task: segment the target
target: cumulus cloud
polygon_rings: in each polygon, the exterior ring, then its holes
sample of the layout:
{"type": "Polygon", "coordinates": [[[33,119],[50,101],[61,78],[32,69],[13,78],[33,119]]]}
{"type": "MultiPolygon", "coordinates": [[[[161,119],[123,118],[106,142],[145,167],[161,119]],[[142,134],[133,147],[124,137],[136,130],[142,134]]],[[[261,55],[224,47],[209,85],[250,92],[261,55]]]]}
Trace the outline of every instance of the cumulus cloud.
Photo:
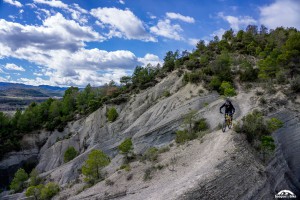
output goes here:
{"type": "Polygon", "coordinates": [[[62,9],[71,13],[71,18],[81,23],[85,23],[88,21],[86,16],[82,15],[83,14],[88,14],[88,11],[82,8],[77,4],[75,3],[71,5],[66,4],[59,0],[33,0],[34,2],[34,3],[47,5],[51,7],[56,8],[62,9]]]}
{"type": "Polygon", "coordinates": [[[95,41],[100,41],[105,39],[97,33],[98,32],[93,31],[91,27],[81,26],[73,20],[68,20],[63,17],[59,12],[57,14],[48,18],[44,21],[42,26],[24,25],[17,23],[7,21],[3,19],[0,19],[0,43],[14,51],[18,49],[27,48],[31,47],[36,49],[45,50],[66,49],[70,51],[75,51],[84,46],[84,42],[95,41]]]}
{"type": "Polygon", "coordinates": [[[263,24],[269,28],[276,29],[274,28],[282,26],[285,27],[293,27],[298,29],[299,31],[300,27],[300,5],[299,0],[277,0],[273,3],[262,7],[260,7],[260,23],[263,24]]]}
{"type": "Polygon", "coordinates": [[[23,67],[19,66],[18,66],[15,64],[11,63],[7,63],[4,67],[6,67],[4,68],[8,70],[21,71],[25,71],[25,69],[23,67]]]}
{"type": "Polygon", "coordinates": [[[138,58],[138,61],[144,65],[142,66],[145,66],[149,64],[151,64],[153,66],[157,66],[157,64],[158,64],[162,65],[163,61],[161,60],[160,59],[157,55],[151,54],[147,54],[142,58],[138,58]]]}
{"type": "Polygon", "coordinates": [[[214,37],[217,36],[218,36],[218,37],[221,41],[223,34],[224,34],[226,30],[222,28],[220,29],[219,29],[213,32],[210,36],[214,37]]]}
{"type": "Polygon", "coordinates": [[[13,0],[4,0],[4,2],[15,6],[18,7],[22,7],[23,6],[19,1],[13,0]]]}
{"type": "Polygon", "coordinates": [[[136,39],[146,41],[156,41],[155,38],[151,37],[146,31],[142,21],[129,10],[130,9],[123,10],[115,8],[108,8],[107,7],[103,8],[92,9],[91,14],[99,20],[102,24],[107,25],[110,30],[109,35],[110,37],[114,36],[113,33],[116,33],[115,37],[119,37],[121,33],[123,38],[130,39],[136,39]]]}
{"type": "Polygon", "coordinates": [[[55,0],[33,0],[34,3],[43,4],[45,4],[52,7],[64,9],[68,9],[68,5],[62,2],[63,1],[55,0]]]}
{"type": "Polygon", "coordinates": [[[195,19],[191,17],[187,16],[184,16],[178,13],[168,12],[166,14],[167,18],[171,19],[175,19],[183,21],[187,23],[194,23],[195,21],[195,19]]]}
{"type": "Polygon", "coordinates": [[[252,24],[257,24],[257,21],[251,17],[249,16],[241,16],[237,17],[228,15],[223,15],[225,14],[221,12],[217,15],[229,23],[231,28],[236,31],[237,31],[244,27],[245,26],[252,24]]]}
{"type": "Polygon", "coordinates": [[[189,38],[188,40],[188,44],[190,44],[190,45],[195,47],[200,40],[201,39],[195,38],[189,38]]]}
{"type": "Polygon", "coordinates": [[[171,39],[177,40],[181,40],[183,39],[179,32],[181,32],[183,31],[180,25],[176,24],[171,24],[171,21],[168,19],[164,19],[166,20],[159,20],[156,26],[152,26],[150,29],[151,33],[152,33],[159,36],[165,37],[171,39]]]}

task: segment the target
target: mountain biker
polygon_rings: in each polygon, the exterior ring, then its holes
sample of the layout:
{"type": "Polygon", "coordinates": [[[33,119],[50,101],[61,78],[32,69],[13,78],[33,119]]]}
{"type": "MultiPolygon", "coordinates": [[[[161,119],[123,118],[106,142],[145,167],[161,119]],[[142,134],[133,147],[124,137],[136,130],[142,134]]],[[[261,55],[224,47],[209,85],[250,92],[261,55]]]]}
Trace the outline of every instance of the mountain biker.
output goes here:
{"type": "Polygon", "coordinates": [[[234,112],[235,114],[235,109],[230,100],[228,99],[227,98],[225,102],[220,108],[220,113],[222,113],[223,115],[222,108],[225,107],[225,115],[228,114],[231,118],[232,121],[233,117],[234,112]]]}

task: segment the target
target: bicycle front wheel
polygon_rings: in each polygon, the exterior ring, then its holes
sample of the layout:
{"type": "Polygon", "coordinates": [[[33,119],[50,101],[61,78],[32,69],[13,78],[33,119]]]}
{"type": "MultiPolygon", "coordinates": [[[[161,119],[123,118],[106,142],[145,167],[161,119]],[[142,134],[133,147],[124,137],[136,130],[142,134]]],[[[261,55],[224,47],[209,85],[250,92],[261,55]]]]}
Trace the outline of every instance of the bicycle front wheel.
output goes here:
{"type": "Polygon", "coordinates": [[[232,127],[232,121],[228,122],[228,128],[231,129],[232,127]]]}
{"type": "Polygon", "coordinates": [[[226,122],[227,121],[223,122],[222,129],[223,132],[225,132],[226,128],[226,122]]]}

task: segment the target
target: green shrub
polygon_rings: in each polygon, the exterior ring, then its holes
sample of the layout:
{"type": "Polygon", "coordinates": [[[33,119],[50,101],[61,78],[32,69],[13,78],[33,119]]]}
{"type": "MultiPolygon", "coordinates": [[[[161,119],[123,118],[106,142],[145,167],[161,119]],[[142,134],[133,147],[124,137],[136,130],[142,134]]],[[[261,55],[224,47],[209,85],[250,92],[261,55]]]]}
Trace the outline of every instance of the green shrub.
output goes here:
{"type": "Polygon", "coordinates": [[[144,172],[143,180],[146,181],[153,179],[152,178],[153,167],[148,167],[144,172]]]}
{"type": "Polygon", "coordinates": [[[59,192],[60,190],[59,186],[55,183],[54,182],[50,182],[46,184],[41,190],[41,199],[49,200],[59,192]]]}
{"type": "Polygon", "coordinates": [[[300,76],[297,77],[291,81],[291,85],[290,83],[291,87],[290,85],[292,91],[296,92],[300,92],[300,76]]]}
{"type": "Polygon", "coordinates": [[[259,138],[263,135],[265,135],[269,133],[269,132],[263,118],[262,113],[256,110],[242,118],[242,124],[240,123],[235,126],[236,127],[235,130],[237,132],[245,133],[247,137],[247,140],[251,143],[255,138],[259,138]]]}
{"type": "Polygon", "coordinates": [[[224,81],[223,81],[220,87],[220,93],[225,95],[226,96],[230,97],[231,96],[235,96],[236,94],[236,93],[232,85],[231,84],[231,83],[224,81]]]}
{"type": "Polygon", "coordinates": [[[130,153],[133,149],[133,144],[131,139],[129,138],[125,139],[118,147],[118,148],[122,154],[126,154],[130,153]]]}
{"type": "Polygon", "coordinates": [[[221,83],[220,79],[216,76],[213,76],[209,84],[209,86],[212,90],[216,90],[219,91],[220,89],[221,83]]]}
{"type": "Polygon", "coordinates": [[[167,152],[171,149],[170,148],[169,146],[165,146],[163,147],[159,149],[158,150],[159,155],[161,153],[163,153],[167,152]]]}
{"type": "Polygon", "coordinates": [[[267,102],[265,98],[263,97],[262,96],[259,100],[260,105],[265,105],[267,102]]]}
{"type": "Polygon", "coordinates": [[[272,136],[262,136],[260,142],[261,142],[260,147],[260,149],[262,153],[263,159],[266,160],[268,153],[272,153],[273,152],[275,148],[274,139],[273,140],[272,136]]]}
{"type": "Polygon", "coordinates": [[[108,179],[106,180],[105,181],[105,185],[110,186],[114,185],[114,182],[112,180],[108,179]]]}
{"type": "Polygon", "coordinates": [[[258,71],[260,71],[256,68],[253,68],[250,62],[246,61],[241,64],[240,76],[240,80],[243,81],[255,81],[258,77],[258,71]]]}
{"type": "Polygon", "coordinates": [[[163,92],[163,96],[166,97],[167,97],[171,96],[170,92],[166,90],[166,91],[163,92]]]}
{"type": "Polygon", "coordinates": [[[158,157],[158,149],[155,147],[150,147],[143,155],[142,160],[147,160],[153,162],[157,161],[158,157]]]}
{"type": "Polygon", "coordinates": [[[175,139],[176,143],[182,144],[191,139],[190,138],[190,137],[187,130],[178,130],[176,133],[176,137],[175,139]]]}
{"type": "Polygon", "coordinates": [[[95,149],[91,151],[92,152],[88,155],[88,159],[87,159],[82,167],[82,174],[86,176],[85,179],[85,181],[93,184],[94,183],[102,179],[103,179],[102,173],[101,172],[102,168],[106,166],[110,163],[110,159],[105,153],[100,150],[95,150],[95,149]]]}
{"type": "Polygon", "coordinates": [[[22,191],[25,187],[25,182],[28,178],[28,174],[26,173],[24,169],[20,168],[15,174],[13,179],[10,185],[10,189],[14,190],[14,192],[18,192],[22,191]]]}
{"type": "Polygon", "coordinates": [[[64,161],[65,163],[70,161],[74,159],[78,154],[78,153],[73,146],[71,146],[65,151],[64,156],[64,161]]]}
{"type": "Polygon", "coordinates": [[[26,197],[32,197],[36,200],[38,200],[42,199],[41,196],[41,190],[45,187],[42,185],[35,185],[37,186],[32,186],[28,187],[25,193],[26,197]]]}
{"type": "Polygon", "coordinates": [[[42,179],[37,175],[39,175],[37,170],[35,169],[33,169],[30,174],[30,177],[29,186],[35,186],[39,185],[42,181],[42,179]]]}
{"type": "Polygon", "coordinates": [[[206,131],[209,127],[208,123],[207,123],[205,118],[202,118],[200,119],[195,122],[194,129],[195,132],[204,131],[206,131]]]}
{"type": "Polygon", "coordinates": [[[113,107],[109,109],[108,108],[107,114],[107,118],[109,122],[113,122],[117,119],[118,115],[118,114],[117,110],[113,107]]]}
{"type": "Polygon", "coordinates": [[[122,164],[120,167],[121,171],[123,169],[126,171],[130,171],[131,169],[130,165],[128,164],[122,164]]]}
{"type": "Polygon", "coordinates": [[[269,150],[273,151],[275,149],[274,138],[273,140],[272,136],[262,136],[261,141],[261,146],[262,150],[269,150]]]}
{"type": "Polygon", "coordinates": [[[224,92],[224,95],[228,97],[231,97],[236,95],[236,92],[234,88],[226,88],[224,92]]]}
{"type": "Polygon", "coordinates": [[[278,129],[282,127],[283,126],[283,122],[276,118],[272,118],[268,120],[267,123],[267,128],[270,133],[273,132],[278,129]]]}

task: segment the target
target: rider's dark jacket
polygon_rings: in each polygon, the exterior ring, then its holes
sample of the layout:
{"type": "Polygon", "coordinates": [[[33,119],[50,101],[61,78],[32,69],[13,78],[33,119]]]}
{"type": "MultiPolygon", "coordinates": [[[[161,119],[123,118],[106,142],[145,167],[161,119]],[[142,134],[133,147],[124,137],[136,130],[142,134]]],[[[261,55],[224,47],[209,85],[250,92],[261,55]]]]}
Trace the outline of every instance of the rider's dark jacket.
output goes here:
{"type": "Polygon", "coordinates": [[[225,113],[228,113],[233,114],[235,111],[235,109],[231,102],[230,103],[229,101],[227,105],[226,102],[220,107],[220,112],[223,112],[221,111],[224,106],[225,108],[225,113]]]}

